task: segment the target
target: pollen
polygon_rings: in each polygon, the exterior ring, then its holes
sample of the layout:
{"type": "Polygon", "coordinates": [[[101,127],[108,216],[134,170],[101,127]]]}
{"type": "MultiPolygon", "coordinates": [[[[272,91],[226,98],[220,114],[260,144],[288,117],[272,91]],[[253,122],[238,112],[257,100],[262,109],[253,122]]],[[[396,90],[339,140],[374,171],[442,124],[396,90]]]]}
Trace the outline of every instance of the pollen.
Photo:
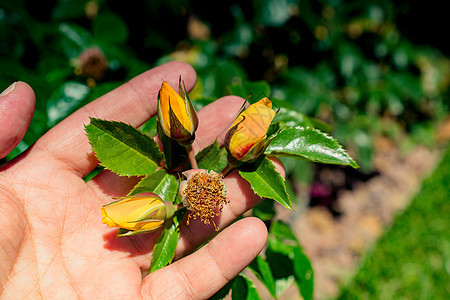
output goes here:
{"type": "Polygon", "coordinates": [[[205,224],[213,224],[217,232],[219,230],[214,221],[214,217],[220,215],[224,207],[229,201],[226,197],[226,187],[222,180],[223,176],[217,173],[204,171],[202,172],[198,172],[194,174],[188,179],[186,187],[181,192],[183,198],[184,198],[188,208],[191,212],[188,217],[187,224],[188,226],[190,222],[190,218],[196,219],[199,218],[205,224]]]}

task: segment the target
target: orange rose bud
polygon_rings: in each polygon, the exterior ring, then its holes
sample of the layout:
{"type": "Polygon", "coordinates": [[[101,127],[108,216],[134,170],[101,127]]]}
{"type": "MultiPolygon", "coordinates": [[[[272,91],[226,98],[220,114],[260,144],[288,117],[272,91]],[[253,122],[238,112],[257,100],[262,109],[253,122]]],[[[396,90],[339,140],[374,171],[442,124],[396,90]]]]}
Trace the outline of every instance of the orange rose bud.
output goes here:
{"type": "Polygon", "coordinates": [[[267,132],[271,123],[275,116],[275,112],[272,108],[272,102],[266,97],[251,105],[246,109],[241,112],[230,127],[226,135],[225,142],[225,147],[229,154],[229,160],[234,160],[242,162],[251,162],[255,161],[263,154],[265,149],[267,146],[267,132]]]}
{"type": "Polygon", "coordinates": [[[163,82],[159,92],[158,109],[158,117],[159,125],[165,135],[183,145],[190,145],[193,141],[195,137],[195,132],[198,126],[198,118],[195,110],[187,94],[184,82],[182,86],[181,76],[179,82],[179,94],[165,81],[163,82]]]}
{"type": "Polygon", "coordinates": [[[101,208],[101,212],[103,217],[101,221],[110,227],[115,227],[124,229],[125,233],[117,235],[132,235],[140,233],[152,232],[160,228],[164,223],[164,221],[172,217],[175,212],[175,208],[172,203],[162,200],[157,194],[145,194],[147,195],[123,197],[119,200],[106,205],[101,208]]]}

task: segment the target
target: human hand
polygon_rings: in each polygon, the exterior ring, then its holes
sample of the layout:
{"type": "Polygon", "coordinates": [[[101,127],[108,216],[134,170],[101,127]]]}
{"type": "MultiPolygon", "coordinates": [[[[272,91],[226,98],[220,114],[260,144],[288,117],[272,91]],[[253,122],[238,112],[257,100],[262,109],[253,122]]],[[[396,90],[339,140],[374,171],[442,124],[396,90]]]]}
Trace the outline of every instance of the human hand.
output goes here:
{"type": "MultiPolygon", "coordinates": [[[[124,196],[137,182],[137,178],[120,177],[106,170],[87,182],[82,179],[99,164],[84,132],[84,125],[89,123],[89,117],[127,122],[137,127],[155,114],[157,109],[157,95],[163,79],[176,86],[180,74],[189,90],[194,86],[196,79],[195,71],[185,63],[173,62],[153,69],[144,73],[82,108],[51,129],[23,154],[0,167],[0,289],[2,297],[15,299],[38,298],[134,299],[138,298],[167,299],[204,299],[211,296],[250,263],[263,248],[267,237],[266,227],[258,218],[246,218],[225,227],[260,200],[235,170],[224,179],[230,201],[216,222],[220,228],[226,228],[201,249],[189,254],[216,233],[213,227],[194,221],[188,226],[183,223],[174,263],[143,278],[149,267],[152,249],[158,233],[154,233],[114,239],[116,231],[101,223],[100,206],[110,202],[112,197],[124,196]]],[[[0,157],[7,155],[25,134],[34,110],[34,93],[26,83],[18,82],[9,93],[0,97],[0,157]]],[[[193,148],[195,152],[213,142],[216,136],[221,143],[226,130],[235,118],[243,100],[232,95],[218,100],[198,112],[200,122],[193,148]]],[[[278,171],[283,172],[282,165],[276,162],[278,171]]]]}

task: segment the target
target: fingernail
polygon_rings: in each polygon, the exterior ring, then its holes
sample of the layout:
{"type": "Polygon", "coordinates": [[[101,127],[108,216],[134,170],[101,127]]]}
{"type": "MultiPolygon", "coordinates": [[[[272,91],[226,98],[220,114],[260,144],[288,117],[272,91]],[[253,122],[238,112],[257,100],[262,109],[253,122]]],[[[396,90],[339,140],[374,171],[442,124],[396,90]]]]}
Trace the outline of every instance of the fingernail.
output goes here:
{"type": "Polygon", "coordinates": [[[0,94],[0,97],[5,96],[13,91],[17,82],[15,82],[13,83],[0,94]]]}

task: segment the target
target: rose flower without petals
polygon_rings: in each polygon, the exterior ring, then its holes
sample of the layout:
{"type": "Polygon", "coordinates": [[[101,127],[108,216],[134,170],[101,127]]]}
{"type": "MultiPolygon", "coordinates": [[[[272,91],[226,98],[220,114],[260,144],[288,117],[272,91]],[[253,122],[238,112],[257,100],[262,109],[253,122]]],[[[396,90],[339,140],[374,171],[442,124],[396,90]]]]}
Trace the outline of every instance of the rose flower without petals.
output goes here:
{"type": "Polygon", "coordinates": [[[159,124],[166,136],[182,144],[190,145],[195,137],[195,132],[198,126],[198,120],[196,112],[187,94],[185,87],[183,91],[181,78],[180,77],[179,86],[179,94],[165,81],[163,82],[159,93],[158,112],[159,124]]]}
{"type": "Polygon", "coordinates": [[[275,112],[272,108],[272,103],[268,98],[264,98],[253,104],[241,112],[228,130],[225,140],[225,146],[232,159],[243,162],[251,162],[257,160],[263,152],[266,147],[267,132],[270,125],[275,116],[275,112]]]}
{"type": "Polygon", "coordinates": [[[158,196],[155,193],[143,196],[129,196],[115,202],[106,205],[101,208],[101,212],[103,217],[101,221],[110,227],[115,227],[127,230],[128,234],[127,235],[149,232],[156,230],[162,226],[165,220],[171,218],[175,212],[175,208],[170,202],[164,201],[158,196]]]}
{"type": "Polygon", "coordinates": [[[212,171],[198,169],[182,172],[186,179],[180,183],[180,196],[184,206],[191,212],[188,217],[187,222],[188,226],[191,217],[195,220],[198,216],[204,224],[209,224],[212,222],[216,230],[218,230],[218,228],[214,222],[213,218],[221,213],[223,206],[230,201],[226,198],[227,189],[222,180],[222,175],[212,171]],[[214,211],[219,207],[219,212],[214,211]]]}

